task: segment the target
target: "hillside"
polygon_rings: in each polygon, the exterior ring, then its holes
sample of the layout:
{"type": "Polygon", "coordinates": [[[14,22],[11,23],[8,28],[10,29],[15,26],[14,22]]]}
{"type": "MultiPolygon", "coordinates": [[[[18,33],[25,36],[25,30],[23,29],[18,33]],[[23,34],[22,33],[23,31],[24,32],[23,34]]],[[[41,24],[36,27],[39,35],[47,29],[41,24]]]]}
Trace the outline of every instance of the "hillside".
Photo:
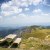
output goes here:
{"type": "Polygon", "coordinates": [[[50,38],[46,38],[48,39],[45,38],[49,35],[50,37],[50,29],[44,27],[38,26],[30,26],[32,27],[28,27],[27,30],[28,31],[23,31],[22,35],[21,33],[22,41],[20,47],[22,46],[22,48],[30,50],[50,50],[50,38]]]}
{"type": "MultiPolygon", "coordinates": [[[[21,29],[19,29],[17,33],[19,32],[19,37],[23,38],[22,39],[21,43],[19,44],[21,45],[17,45],[19,46],[13,49],[11,47],[11,49],[9,48],[6,49],[9,50],[14,50],[14,49],[17,50],[50,50],[50,28],[48,29],[47,27],[41,26],[27,26],[29,27],[25,27],[21,29]]],[[[15,32],[16,32],[16,31],[15,30],[15,32]]],[[[3,49],[3,48],[2,47],[2,49],[3,49]]]]}

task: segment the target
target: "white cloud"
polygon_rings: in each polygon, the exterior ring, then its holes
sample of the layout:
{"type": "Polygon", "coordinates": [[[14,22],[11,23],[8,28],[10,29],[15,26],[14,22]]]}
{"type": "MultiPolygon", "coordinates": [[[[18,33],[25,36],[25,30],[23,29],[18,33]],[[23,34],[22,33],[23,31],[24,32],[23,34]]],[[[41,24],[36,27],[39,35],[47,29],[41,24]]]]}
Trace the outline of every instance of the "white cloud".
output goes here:
{"type": "Polygon", "coordinates": [[[12,0],[13,4],[19,7],[21,6],[22,7],[28,7],[29,3],[28,4],[27,0],[12,0]]]}
{"type": "Polygon", "coordinates": [[[29,8],[25,8],[25,11],[31,10],[29,8]]]}
{"type": "Polygon", "coordinates": [[[0,16],[0,21],[2,18],[2,16],[0,16]]]}
{"type": "MultiPolygon", "coordinates": [[[[49,16],[43,15],[39,16],[39,15],[32,16],[34,15],[30,16],[29,16],[25,14],[22,13],[17,16],[14,16],[7,18],[5,16],[4,21],[5,22],[0,23],[4,25],[4,26],[8,25],[6,26],[12,26],[10,25],[15,26],[20,25],[18,26],[30,25],[40,23],[46,23],[50,22],[50,16],[49,18],[50,14],[47,15],[49,16]]],[[[4,19],[0,17],[2,20],[4,19]]]]}
{"type": "MultiPolygon", "coordinates": [[[[26,11],[30,9],[28,8],[27,7],[31,4],[29,3],[33,4],[37,4],[38,2],[38,4],[42,1],[40,0],[19,0],[21,1],[17,0],[11,0],[11,1],[4,3],[1,5],[1,10],[2,12],[1,13],[5,16],[9,16],[13,14],[17,14],[21,12],[22,12],[22,8],[18,8],[21,6],[25,7],[24,6],[26,7],[25,10],[26,11]]],[[[35,10],[36,12],[38,11],[36,10],[35,10]]],[[[39,12],[41,11],[39,10],[38,10],[39,12]]]]}
{"type": "Polygon", "coordinates": [[[42,10],[40,9],[35,9],[34,11],[33,9],[33,14],[38,14],[36,15],[42,14],[42,10]]]}
{"type": "Polygon", "coordinates": [[[39,9],[37,9],[33,11],[33,12],[37,13],[42,11],[39,9]]]}
{"type": "Polygon", "coordinates": [[[2,15],[1,17],[0,15],[0,25],[2,23],[3,19],[2,15]]]}
{"type": "Polygon", "coordinates": [[[22,3],[18,0],[11,0],[14,6],[15,5],[19,7],[21,4],[22,3]]]}
{"type": "Polygon", "coordinates": [[[19,15],[19,16],[23,17],[27,16],[26,15],[22,13],[20,14],[19,15]]]}
{"type": "Polygon", "coordinates": [[[45,17],[43,16],[35,16],[34,19],[35,23],[45,23],[50,22],[50,18],[46,16],[45,17]]]}
{"type": "Polygon", "coordinates": [[[3,3],[1,6],[1,14],[4,16],[10,16],[14,14],[18,14],[18,13],[22,12],[22,8],[19,8],[19,7],[12,4],[10,0],[9,2],[3,3]],[[8,3],[9,3],[9,4],[8,5],[8,3]]]}
{"type": "Polygon", "coordinates": [[[3,11],[1,12],[2,16],[11,16],[19,13],[22,12],[22,9],[18,8],[20,9],[15,9],[15,7],[13,11],[3,11]]]}
{"type": "MultiPolygon", "coordinates": [[[[1,14],[2,16],[0,16],[0,22],[2,25],[6,26],[6,25],[9,25],[10,26],[11,25],[12,26],[12,25],[29,25],[33,23],[41,23],[41,22],[44,23],[44,22],[50,22],[50,17],[49,16],[50,16],[50,14],[44,14],[41,9],[35,9],[35,10],[33,10],[33,14],[35,14],[36,16],[33,16],[33,15],[32,16],[29,16],[21,12],[23,12],[23,8],[21,8],[21,6],[26,8],[24,8],[24,11],[28,11],[28,10],[31,10],[27,7],[32,4],[35,5],[35,6],[41,3],[40,2],[42,2],[42,0],[21,0],[19,1],[19,0],[11,0],[11,1],[4,3],[1,5],[1,14]],[[39,13],[41,16],[39,16],[39,13]],[[4,21],[2,21],[3,19],[4,21]],[[17,14],[19,14],[17,15],[17,14]],[[5,17],[5,16],[7,16],[5,17]],[[2,21],[2,22],[1,21],[2,21]]],[[[30,12],[31,14],[32,12],[30,12]]]]}
{"type": "Polygon", "coordinates": [[[22,5],[20,6],[25,7],[23,6],[28,7],[29,4],[26,2],[24,2],[20,4],[22,5]]]}
{"type": "Polygon", "coordinates": [[[43,3],[45,5],[50,6],[50,0],[44,0],[43,3]]]}
{"type": "Polygon", "coordinates": [[[30,2],[30,4],[32,4],[36,6],[37,5],[41,3],[43,1],[41,0],[29,0],[30,2]]]}
{"type": "Polygon", "coordinates": [[[42,1],[43,0],[12,0],[13,4],[19,7],[21,6],[22,7],[29,7],[27,6],[34,4],[32,5],[36,5],[35,6],[40,4],[42,1]]]}
{"type": "Polygon", "coordinates": [[[22,12],[22,8],[19,8],[15,6],[13,6],[12,9],[13,13],[18,13],[22,12]]]}
{"type": "Polygon", "coordinates": [[[1,12],[2,16],[8,16],[12,15],[12,13],[7,11],[3,11],[1,12]]]}
{"type": "MultiPolygon", "coordinates": [[[[21,24],[32,23],[30,24],[35,23],[45,23],[50,22],[50,17],[49,17],[50,14],[47,15],[49,16],[44,15],[39,16],[39,15],[32,16],[34,15],[30,16],[29,16],[25,14],[19,14],[18,17],[13,17],[11,18],[16,20],[14,21],[18,21],[15,23],[21,24]],[[19,20],[20,20],[20,21],[19,22],[19,20]]],[[[13,21],[13,20],[12,19],[12,21],[13,21]]]]}
{"type": "Polygon", "coordinates": [[[42,4],[42,0],[22,0],[23,3],[20,5],[24,6],[29,7],[27,6],[34,4],[32,5],[36,5],[35,6],[40,4],[41,2],[42,4]]]}
{"type": "Polygon", "coordinates": [[[50,13],[45,13],[40,9],[36,9],[32,11],[33,14],[39,16],[45,16],[43,17],[48,16],[50,15],[50,13]]]}
{"type": "Polygon", "coordinates": [[[50,22],[50,17],[49,16],[50,14],[48,14],[47,17],[46,14],[44,15],[39,16],[39,15],[35,15],[35,16],[32,15],[32,16],[27,16],[27,15],[23,14],[20,15],[21,17],[20,19],[22,19],[25,24],[25,22],[28,22],[28,23],[47,23],[47,22],[50,22]],[[24,21],[26,21],[24,22],[24,21]]]}
{"type": "Polygon", "coordinates": [[[10,7],[10,5],[6,3],[4,3],[1,5],[1,9],[4,10],[9,7],[10,7]]]}
{"type": "Polygon", "coordinates": [[[46,16],[50,16],[49,15],[48,13],[42,13],[42,15],[46,16]]]}
{"type": "Polygon", "coordinates": [[[49,18],[50,14],[50,13],[45,13],[40,9],[37,9],[33,10],[33,13],[35,17],[33,17],[34,19],[35,24],[36,22],[39,23],[45,23],[50,22],[50,16],[49,18]]]}

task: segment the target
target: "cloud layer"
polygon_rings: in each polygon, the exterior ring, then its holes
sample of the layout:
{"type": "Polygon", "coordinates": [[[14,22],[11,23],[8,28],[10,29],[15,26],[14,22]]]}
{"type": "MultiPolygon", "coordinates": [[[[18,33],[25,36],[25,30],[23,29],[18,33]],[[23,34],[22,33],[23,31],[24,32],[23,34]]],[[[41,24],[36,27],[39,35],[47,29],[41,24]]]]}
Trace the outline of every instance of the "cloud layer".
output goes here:
{"type": "MultiPolygon", "coordinates": [[[[11,0],[11,1],[3,3],[1,6],[0,20],[0,26],[17,26],[30,25],[37,23],[46,23],[50,22],[50,16],[49,18],[50,14],[50,13],[45,13],[39,8],[36,9],[36,8],[32,10],[30,7],[34,7],[32,6],[36,7],[44,1],[40,0],[11,0]],[[28,15],[24,12],[29,12],[29,14],[28,15]],[[31,14],[32,14],[32,15],[31,16],[31,14]]],[[[46,1],[45,0],[45,2],[46,2],[46,1]]]]}
{"type": "Polygon", "coordinates": [[[50,6],[50,0],[44,0],[43,4],[49,6],[50,6]]]}

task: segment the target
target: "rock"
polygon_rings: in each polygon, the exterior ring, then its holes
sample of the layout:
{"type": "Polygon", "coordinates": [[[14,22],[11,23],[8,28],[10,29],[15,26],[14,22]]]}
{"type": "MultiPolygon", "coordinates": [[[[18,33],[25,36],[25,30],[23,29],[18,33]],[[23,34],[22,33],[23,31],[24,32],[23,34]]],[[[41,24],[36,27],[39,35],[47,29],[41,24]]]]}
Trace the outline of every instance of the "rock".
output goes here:
{"type": "Polygon", "coordinates": [[[34,49],[36,48],[32,47],[28,50],[36,50],[34,49]]]}
{"type": "Polygon", "coordinates": [[[26,44],[21,44],[20,47],[21,48],[23,49],[26,48],[26,44]]]}
{"type": "Polygon", "coordinates": [[[33,40],[34,38],[33,37],[29,37],[28,40],[33,40]]]}

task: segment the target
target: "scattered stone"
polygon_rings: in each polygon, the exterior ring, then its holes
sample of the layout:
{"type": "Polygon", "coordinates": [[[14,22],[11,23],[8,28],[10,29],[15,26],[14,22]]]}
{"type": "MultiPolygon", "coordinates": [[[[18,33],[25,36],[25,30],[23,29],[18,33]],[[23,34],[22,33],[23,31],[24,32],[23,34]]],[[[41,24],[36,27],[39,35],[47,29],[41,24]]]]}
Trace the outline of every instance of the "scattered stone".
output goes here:
{"type": "Polygon", "coordinates": [[[34,49],[36,48],[32,47],[28,50],[36,50],[34,49]]]}
{"type": "Polygon", "coordinates": [[[29,37],[28,40],[33,40],[34,38],[33,37],[29,37]]]}
{"type": "Polygon", "coordinates": [[[23,49],[27,47],[26,44],[20,44],[20,48],[23,49]]]}

